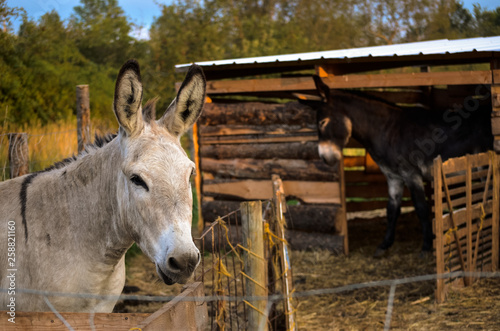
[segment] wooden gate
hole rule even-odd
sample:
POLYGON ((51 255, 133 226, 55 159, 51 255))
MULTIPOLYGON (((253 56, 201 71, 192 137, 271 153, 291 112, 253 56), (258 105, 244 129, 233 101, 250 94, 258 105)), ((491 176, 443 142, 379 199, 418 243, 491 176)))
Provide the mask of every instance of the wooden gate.
MULTIPOLYGON (((490 152, 450 159, 443 163, 439 155, 434 161, 434 211, 435 215, 434 226, 437 269, 437 275, 458 271, 470 272, 481 271, 498 271, 499 253, 499 174, 498 157, 494 152, 490 152)), ((474 277, 456 278, 449 277, 437 279, 436 301, 444 302, 449 285, 468 286, 474 281, 474 277)))

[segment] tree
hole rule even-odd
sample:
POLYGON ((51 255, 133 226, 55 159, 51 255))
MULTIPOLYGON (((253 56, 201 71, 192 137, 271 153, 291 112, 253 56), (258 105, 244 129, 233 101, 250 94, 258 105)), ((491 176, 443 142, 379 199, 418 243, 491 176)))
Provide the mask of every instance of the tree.
POLYGON ((129 57, 130 51, 130 47, 133 42, 133 38, 129 36, 131 30, 131 26, 122 9, 118 5, 117 0, 80 0, 82 5, 74 7, 75 14, 70 18, 70 27, 80 51, 85 57, 98 64, 104 64, 111 65, 116 68, 125 62, 129 57))
POLYGON ((500 6, 491 11, 484 9, 479 5, 475 3, 474 8, 474 14, 477 26, 476 34, 480 36, 500 36, 500 6))

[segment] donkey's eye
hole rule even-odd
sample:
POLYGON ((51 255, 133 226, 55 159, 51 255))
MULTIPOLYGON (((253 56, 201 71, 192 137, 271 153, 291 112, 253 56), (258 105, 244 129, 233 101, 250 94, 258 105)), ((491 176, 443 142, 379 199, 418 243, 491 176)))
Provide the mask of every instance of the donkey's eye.
POLYGON ((130 177, 131 182, 137 186, 143 187, 146 191, 149 191, 149 189, 147 185, 143 179, 138 175, 135 174, 130 177))

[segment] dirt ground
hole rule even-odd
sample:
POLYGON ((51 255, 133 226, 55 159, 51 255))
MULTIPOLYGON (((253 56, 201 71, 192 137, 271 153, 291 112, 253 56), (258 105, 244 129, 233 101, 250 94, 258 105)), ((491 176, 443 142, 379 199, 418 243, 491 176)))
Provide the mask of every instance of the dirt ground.
MULTIPOLYGON (((312 290, 337 288, 345 285, 384 280, 390 280, 434 273, 435 264, 433 256, 422 260, 419 255, 422 237, 416 216, 412 213, 402 216, 398 224, 396 242, 387 256, 380 259, 371 258, 375 248, 382 238, 385 228, 384 219, 368 220, 354 219, 349 222, 350 257, 337 256, 325 251, 292 251, 291 259, 296 293, 312 290)), ((453 290, 449 294, 447 302, 438 306, 435 302, 435 281, 428 281, 396 286, 390 330, 500 330, 500 278, 480 280, 471 287, 453 290)), ((389 293, 389 287, 373 287, 340 293, 308 296, 296 299, 298 330, 384 330, 389 293)), ((182 285, 177 285, 168 287, 159 281, 153 264, 141 253, 128 260, 126 292, 131 294, 158 295, 175 295, 181 292, 182 285)), ((121 312, 153 312, 161 307, 163 303, 141 303, 128 301, 119 303, 114 311, 121 312)))

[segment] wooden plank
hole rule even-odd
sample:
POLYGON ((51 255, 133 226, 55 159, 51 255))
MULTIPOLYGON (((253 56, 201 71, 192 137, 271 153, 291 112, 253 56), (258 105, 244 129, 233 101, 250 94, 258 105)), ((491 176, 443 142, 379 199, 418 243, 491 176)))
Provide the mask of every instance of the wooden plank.
MULTIPOLYGON (((353 75, 331 76, 326 77, 323 81, 331 88, 339 89, 352 88, 419 86, 448 85, 491 84, 492 77, 490 69, 485 71, 467 71, 445 72, 406 73, 398 74, 373 74, 353 75)), ((217 93, 232 94, 244 92, 287 91, 315 91, 314 81, 309 77, 291 77, 289 78, 255 79, 237 80, 211 81, 207 82, 207 94, 217 93)))
MULTIPOLYGON (((242 180, 240 181, 226 183, 206 184, 203 186, 205 195, 222 198, 223 197, 228 198, 248 200, 266 200, 272 198, 272 184, 270 180, 242 180)), ((296 181, 284 181, 283 183, 287 196, 292 196, 307 203, 340 204, 340 191, 338 182, 318 182, 296 181)))
MULTIPOLYGON (((0 311, 2 318, 0 318, 0 330, 6 330, 41 331, 48 330, 65 331, 69 329, 65 325, 53 312, 26 312, 16 311, 15 318, 15 323, 7 322, 8 315, 6 311, 0 311)), ((93 324, 94 330, 101 331, 118 330, 128 331, 152 314, 130 313, 94 313, 93 324)), ((62 317, 69 323, 74 330, 92 330, 89 313, 69 313, 61 312, 62 317)))
POLYGON ((160 309, 139 323, 136 328, 143 331, 176 330, 197 330, 202 331, 206 328, 208 321, 208 316, 207 303, 203 300, 204 296, 204 288, 203 283, 199 282, 188 284, 186 289, 172 300, 166 304, 160 309))
MULTIPOLYGON (((466 209, 461 209, 463 210, 458 210, 454 211, 454 218, 457 224, 462 224, 466 222, 466 209)), ((479 204, 476 204, 471 207, 471 215, 472 219, 476 219, 481 217, 482 212, 481 208, 479 204)), ((449 214, 447 214, 442 217, 442 221, 443 227, 446 230, 453 227, 450 218, 449 214)), ((487 201, 484 205, 484 209, 487 216, 493 212, 493 201, 487 201)))
MULTIPOLYGON (((464 171, 467 169, 467 161, 466 156, 461 156, 463 157, 452 158, 444 162, 443 161, 442 167, 444 174, 446 174, 464 171)), ((448 184, 452 184, 451 183, 450 181, 449 183, 447 179, 448 184)))

